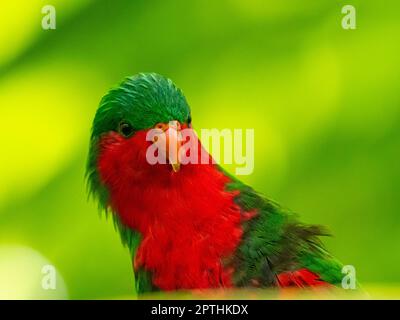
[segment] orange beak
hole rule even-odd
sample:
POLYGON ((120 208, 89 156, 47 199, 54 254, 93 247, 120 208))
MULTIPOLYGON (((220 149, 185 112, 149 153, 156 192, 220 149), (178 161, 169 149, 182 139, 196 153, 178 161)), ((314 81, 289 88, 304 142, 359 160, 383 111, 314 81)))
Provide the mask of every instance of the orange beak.
POLYGON ((159 123, 154 127, 157 129, 161 129, 164 134, 157 136, 157 142, 159 138, 165 139, 164 143, 160 143, 160 151, 163 152, 172 168, 174 172, 178 172, 180 170, 179 151, 182 144, 181 137, 181 132, 180 134, 181 127, 180 123, 175 120, 168 123, 159 123))

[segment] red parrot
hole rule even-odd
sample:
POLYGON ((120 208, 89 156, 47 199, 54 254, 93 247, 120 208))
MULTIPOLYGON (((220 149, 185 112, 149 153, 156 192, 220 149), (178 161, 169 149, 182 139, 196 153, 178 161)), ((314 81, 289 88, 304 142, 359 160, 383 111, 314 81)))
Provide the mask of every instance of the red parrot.
MULTIPOLYGON (((156 140, 148 141, 147 136, 150 130, 157 128, 160 132, 193 130, 189 106, 182 92, 171 80, 154 73, 142 73, 126 79, 102 98, 93 122, 86 175, 90 192, 98 201, 101 209, 111 214, 123 243, 130 248, 138 293, 161 290, 256 287, 307 287, 340 285, 342 278, 342 265, 324 249, 319 237, 327 234, 321 226, 301 224, 297 216, 254 190, 226 172, 215 162, 181 164, 174 148, 167 155, 166 163, 150 164, 146 156, 147 150, 156 140)), ((167 146, 172 143, 172 135, 167 135, 167 146)), ((205 152, 198 139, 199 150, 205 152)))

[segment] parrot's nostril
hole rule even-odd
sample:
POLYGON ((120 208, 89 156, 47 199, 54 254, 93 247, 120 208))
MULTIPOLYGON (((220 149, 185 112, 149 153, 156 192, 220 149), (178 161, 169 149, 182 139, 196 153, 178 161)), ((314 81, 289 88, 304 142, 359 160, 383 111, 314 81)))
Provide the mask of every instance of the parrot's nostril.
POLYGON ((155 129, 159 129, 165 131, 166 131, 170 128, 177 130, 181 130, 181 125, 179 121, 174 120, 167 123, 157 123, 154 127, 155 129))
POLYGON ((160 129, 164 131, 166 131, 168 128, 168 124, 164 123, 159 123, 155 125, 155 126, 156 129, 160 129))

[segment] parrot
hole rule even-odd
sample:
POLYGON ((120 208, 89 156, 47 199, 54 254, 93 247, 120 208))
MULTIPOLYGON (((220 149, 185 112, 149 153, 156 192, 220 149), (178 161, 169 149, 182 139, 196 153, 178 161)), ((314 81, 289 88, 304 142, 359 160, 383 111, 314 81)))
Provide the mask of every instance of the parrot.
MULTIPOLYGON (((123 244, 129 249, 135 281, 135 288, 138 294, 184 290, 275 288, 322 288, 339 287, 343 277, 341 263, 329 253, 322 242, 321 237, 330 235, 323 226, 300 223, 298 215, 251 188, 221 167, 203 147, 199 138, 193 142, 211 159, 202 163, 181 163, 177 154, 182 143, 176 143, 169 153, 161 148, 157 151, 166 154, 166 162, 150 163, 145 155, 157 139, 148 139, 149 131, 156 130, 161 134, 186 130, 193 132, 191 110, 183 92, 170 79, 156 73, 140 73, 125 78, 120 84, 112 88, 102 97, 94 117, 91 130, 86 170, 88 193, 97 201, 100 211, 111 217, 123 244)), ((174 135, 167 135, 166 146, 173 145, 174 135)))

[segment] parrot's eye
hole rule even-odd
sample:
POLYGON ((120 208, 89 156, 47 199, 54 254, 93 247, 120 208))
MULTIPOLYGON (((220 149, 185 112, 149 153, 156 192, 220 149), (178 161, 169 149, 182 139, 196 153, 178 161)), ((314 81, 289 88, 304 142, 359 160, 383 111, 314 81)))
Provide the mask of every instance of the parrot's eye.
POLYGON ((187 124, 190 129, 191 127, 191 122, 192 120, 190 115, 189 115, 187 120, 187 124))
POLYGON ((119 126, 118 130, 120 134, 121 134, 125 137, 129 137, 133 132, 134 130, 132 126, 128 123, 123 121, 123 122, 120 123, 119 126))

